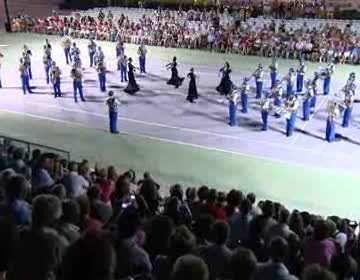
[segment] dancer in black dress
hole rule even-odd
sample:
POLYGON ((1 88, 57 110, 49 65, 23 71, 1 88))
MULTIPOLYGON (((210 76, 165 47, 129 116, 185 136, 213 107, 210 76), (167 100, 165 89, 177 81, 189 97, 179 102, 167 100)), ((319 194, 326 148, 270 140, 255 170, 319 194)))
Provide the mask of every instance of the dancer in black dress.
POLYGON ((135 94, 140 89, 136 82, 135 77, 135 73, 134 75, 135 69, 135 68, 132 64, 132 58, 129 58, 128 61, 128 84, 124 91, 129 94, 135 94))
POLYGON ((191 68, 190 71, 187 76, 190 79, 188 93, 187 100, 192 103, 194 103, 197 98, 198 100, 198 95, 196 81, 197 75, 195 75, 194 70, 194 68, 191 68))
POLYGON ((222 78, 219 85, 216 89, 222 95, 229 95, 231 92, 233 84, 230 78, 231 68, 230 69, 230 64, 227 62, 225 62, 225 64, 223 68, 221 68, 219 72, 223 73, 222 74, 222 78))
POLYGON ((174 57, 172 62, 166 65, 167 70, 168 69, 171 69, 172 74, 170 80, 168 80, 167 84, 174 85, 176 89, 177 88, 182 85, 182 83, 184 79, 182 76, 181 79, 178 75, 177 64, 177 59, 178 58, 174 57))

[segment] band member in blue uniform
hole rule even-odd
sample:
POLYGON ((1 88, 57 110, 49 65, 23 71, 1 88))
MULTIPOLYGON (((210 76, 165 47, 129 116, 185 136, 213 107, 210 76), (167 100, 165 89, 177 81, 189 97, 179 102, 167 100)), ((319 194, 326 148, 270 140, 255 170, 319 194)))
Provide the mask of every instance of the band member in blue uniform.
POLYGON ((66 60, 66 64, 70 64, 71 61, 72 63, 72 59, 70 54, 71 44, 71 38, 67 36, 63 39, 62 43, 65 55, 66 60))
POLYGON ((127 68, 128 60, 126 55, 123 55, 119 57, 119 61, 121 77, 121 82, 125 82, 129 81, 127 79, 127 68))
POLYGON ((193 103, 197 102, 194 100, 198 99, 198 95, 196 82, 197 76, 194 72, 194 68, 191 68, 190 71, 187 76, 190 79, 188 92, 187 99, 189 102, 193 103))
MULTIPOLYGON (((116 57, 117 57, 119 61, 121 59, 119 58, 125 56, 125 49, 123 43, 120 41, 118 41, 116 45, 116 57)), ((121 70, 120 65, 118 65, 118 70, 121 70)))
POLYGON ((21 81, 23 92, 24 96, 27 92, 32 93, 29 82, 29 74, 28 67, 24 60, 24 58, 21 58, 20 61, 20 65, 19 69, 21 81))
POLYGON ((126 93, 134 95, 137 91, 141 90, 140 89, 136 82, 135 77, 135 68, 132 63, 132 58, 129 58, 128 61, 128 79, 129 79, 127 87, 124 90, 126 93))
POLYGON ((93 39, 90 39, 90 43, 88 44, 88 48, 90 63, 90 67, 93 67, 94 65, 94 57, 96 52, 96 48, 97 46, 93 39))
POLYGON ((71 70, 71 77, 73 80, 74 99, 76 103, 78 102, 77 97, 78 93, 79 95, 81 100, 84 102, 86 101, 83 95, 82 77, 81 68, 76 67, 74 64, 71 70))
POLYGON ((50 44, 48 39, 47 38, 45 39, 44 50, 45 50, 49 52, 51 56, 52 48, 51 44, 50 44))
POLYGON ((240 97, 241 101, 241 105, 242 107, 241 112, 243 113, 247 113, 248 111, 248 91, 250 90, 249 79, 246 77, 245 77, 242 84, 240 89, 241 93, 240 97))
POLYGON ((352 91, 348 91, 346 92, 345 93, 344 104, 345 108, 343 118, 342 127, 346 128, 349 127, 350 122, 353 108, 353 105, 355 97, 352 91))
MULTIPOLYGON (((82 67, 77 64, 80 62, 81 62, 80 54, 80 50, 77 46, 75 42, 72 45, 70 52, 70 54, 72 58, 77 65, 77 67, 82 67)), ((81 63, 80 64, 81 66, 81 63)))
POLYGON ((103 92, 107 91, 106 90, 106 69, 105 65, 103 61, 101 61, 96 65, 96 69, 98 73, 99 82, 100 90, 103 92))
POLYGON ((270 70, 271 89, 275 86, 277 79, 278 67, 278 63, 276 57, 273 57, 271 65, 269 66, 270 70))
POLYGON ((296 87, 298 89, 296 90, 299 94, 300 93, 303 91, 304 79, 304 78, 306 70, 306 67, 304 62, 301 58, 300 63, 297 69, 296 87))
POLYGON ((262 98, 263 80, 263 74, 264 76, 263 68, 262 64, 259 64, 257 69, 254 73, 253 76, 255 77, 256 85, 256 99, 260 99, 262 98))
POLYGON ((344 85, 343 92, 345 93, 349 92, 351 93, 355 96, 356 85, 355 83, 356 77, 355 72, 351 72, 349 75, 349 77, 347 81, 345 87, 344 85))
POLYGON ((330 63, 322 73, 322 78, 324 79, 323 88, 323 94, 325 95, 329 95, 330 93, 331 80, 331 76, 333 75, 335 68, 334 64, 332 63, 330 63))
POLYGON ((2 88, 2 84, 1 73, 1 58, 3 58, 4 57, 2 53, 0 51, 0 88, 2 88))
POLYGON ((227 96, 227 97, 229 101, 229 125, 232 126, 237 126, 237 104, 239 96, 238 97, 237 89, 233 88, 231 94, 227 96))
POLYGON ((104 63, 105 59, 105 57, 104 52, 103 52, 101 47, 99 46, 97 49, 97 50, 94 56, 94 62, 95 66, 100 63, 104 63))
POLYGON ((286 94, 287 98, 294 94, 294 90, 295 76, 295 72, 294 68, 290 68, 288 73, 284 78, 284 79, 286 82, 286 94))
POLYGON ((306 83, 306 89, 304 97, 302 107, 303 105, 303 119, 304 121, 308 121, 310 119, 311 105, 311 101, 313 100, 314 96, 314 91, 312 85, 312 80, 308 79, 306 83))
POLYGON ((52 60, 51 56, 51 52, 50 52, 48 47, 47 49, 45 45, 44 44, 44 48, 43 61, 44 67, 46 78, 46 83, 49 84, 50 82, 50 71, 52 60))
POLYGON ((109 113, 110 133, 116 134, 119 133, 117 128, 118 114, 118 105, 120 105, 120 101, 116 96, 115 98, 114 93, 113 91, 109 91, 109 97, 106 102, 107 107, 108 105, 109 113))
POLYGON ((261 100, 260 104, 262 121, 262 130, 265 131, 268 129, 268 118, 269 114, 272 109, 272 107, 273 101, 270 95, 261 100))
POLYGON ((336 137, 335 120, 337 118, 340 116, 339 104, 338 103, 336 100, 330 100, 327 107, 327 111, 328 115, 326 125, 326 139, 328 142, 332 142, 334 141, 336 137))
POLYGON ((30 49, 29 49, 25 44, 23 48, 23 52, 22 54, 23 60, 28 71, 28 76, 31 81, 33 76, 32 76, 31 59, 32 53, 30 49))
POLYGON ((173 57, 173 61, 165 66, 167 69, 171 69, 171 76, 170 80, 167 81, 167 84, 172 85, 174 85, 176 89, 177 88, 182 85, 184 78, 182 77, 180 78, 178 74, 177 65, 177 58, 175 57, 173 57))
POLYGON ((52 65, 50 71, 50 75, 51 81, 53 85, 54 95, 55 98, 60 97, 61 97, 61 90, 60 86, 61 76, 61 71, 59 67, 57 66, 55 61, 52 61, 52 65))
POLYGON ((299 107, 299 103, 298 99, 296 95, 292 95, 286 100, 285 105, 286 116, 285 114, 286 120, 286 136, 288 137, 292 136, 293 133, 295 129, 295 125, 297 113, 299 107))
POLYGON ((283 92, 283 88, 281 82, 278 80, 277 80, 271 92, 272 97, 274 100, 274 106, 276 109, 274 116, 277 118, 280 118, 281 116, 282 115, 278 112, 281 110, 282 104, 283 92))
POLYGON ((146 73, 146 60, 147 50, 143 42, 142 41, 138 49, 139 63, 140 69, 140 73, 146 73))
POLYGON ((222 95, 229 95, 231 92, 233 85, 233 84, 230 78, 230 75, 232 71, 229 63, 227 62, 225 62, 224 67, 222 67, 219 71, 222 75, 222 77, 220 83, 217 87, 216 90, 222 95))
POLYGON ((314 79, 313 77, 312 82, 313 94, 314 94, 312 99, 310 103, 310 106, 312 110, 313 113, 316 106, 318 90, 318 81, 320 77, 319 73, 318 72, 314 72, 314 79))

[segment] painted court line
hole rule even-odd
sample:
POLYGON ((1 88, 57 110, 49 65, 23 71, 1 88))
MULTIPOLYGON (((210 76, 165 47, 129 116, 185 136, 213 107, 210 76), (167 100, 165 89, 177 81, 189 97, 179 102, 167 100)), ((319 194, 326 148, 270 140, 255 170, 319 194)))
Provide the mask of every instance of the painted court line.
MULTIPOLYGON (((214 151, 224 153, 258 159, 270 161, 279 163, 289 165, 299 166, 309 168, 315 167, 312 165, 284 160, 268 157, 237 152, 213 147, 209 147, 196 144, 173 140, 157 137, 146 135, 134 133, 129 133, 124 131, 118 135, 127 135, 151 140, 173 144, 183 145, 206 150, 210 151, 214 151)), ((45 120, 55 122, 67 124, 71 126, 78 126, 90 129, 102 130, 101 129, 88 126, 82 123, 63 120, 56 119, 48 117, 31 114, 30 113, 20 112, 4 109, 0 109, 0 112, 9 113, 19 115, 27 116, 32 118, 45 120)), ((315 165, 316 168, 324 169, 324 167, 315 165)))

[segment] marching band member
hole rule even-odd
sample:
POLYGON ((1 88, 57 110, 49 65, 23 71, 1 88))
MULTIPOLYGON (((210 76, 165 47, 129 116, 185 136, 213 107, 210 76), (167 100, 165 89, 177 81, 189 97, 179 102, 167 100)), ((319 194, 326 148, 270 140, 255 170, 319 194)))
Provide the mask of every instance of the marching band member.
POLYGON ((80 50, 77 46, 75 42, 74 41, 70 51, 70 55, 72 56, 74 61, 81 65, 82 64, 78 62, 81 62, 80 55, 80 50))
MULTIPOLYGON (((278 79, 272 89, 272 93, 274 100, 274 106, 278 109, 280 109, 282 105, 283 89, 281 82, 278 79)), ((275 117, 280 119, 281 115, 277 110, 275 113, 275 117)))
POLYGON ((48 38, 46 38, 44 46, 44 50, 50 53, 51 56, 52 47, 50 43, 49 42, 48 38))
POLYGON ((140 89, 136 82, 135 77, 135 73, 134 75, 135 69, 135 68, 132 64, 132 58, 129 58, 128 61, 128 79, 129 79, 127 87, 124 90, 125 92, 130 94, 134 94, 138 91, 140 90, 140 89))
POLYGON ((297 69, 297 74, 296 85, 297 91, 298 93, 302 92, 303 88, 305 72, 306 72, 306 67, 304 62, 301 58, 300 63, 297 69))
POLYGON ((352 91, 346 91, 345 94, 344 102, 345 108, 343 118, 342 127, 346 128, 349 127, 350 122, 352 113, 353 106, 354 100, 354 95, 352 91))
POLYGON ((268 129, 268 119, 269 113, 272 109, 272 101, 273 103, 271 96, 267 96, 263 99, 261 101, 260 105, 261 109, 262 125, 262 130, 265 131, 268 129))
POLYGON ((329 95, 330 93, 331 77, 334 73, 335 68, 334 63, 330 63, 326 68, 324 72, 323 73, 323 77, 324 81, 323 86, 323 94, 325 95, 329 95))
POLYGON ((197 76, 194 72, 194 68, 191 68, 190 71, 187 76, 190 79, 188 93, 187 99, 190 103, 194 103, 197 98, 198 100, 198 95, 196 83, 197 76))
POLYGON ((125 82, 129 81, 127 79, 127 68, 128 60, 126 55, 121 55, 119 59, 120 70, 121 74, 121 82, 125 82))
POLYGON ((262 95, 263 81, 263 68, 262 64, 259 64, 257 69, 254 73, 253 76, 255 77, 256 85, 256 99, 261 99, 262 95))
POLYGON ((100 63, 104 63, 105 57, 101 47, 99 46, 94 56, 94 58, 95 66, 100 63))
POLYGON ((141 73, 146 73, 146 66, 145 68, 146 62, 146 58, 147 50, 143 42, 142 41, 138 49, 139 60, 140 72, 141 73))
POLYGON ((55 61, 52 61, 52 64, 50 72, 51 80, 51 81, 53 85, 54 93, 54 98, 61 97, 60 81, 61 71, 59 67, 57 66, 55 61))
POLYGON ((229 125, 232 126, 237 126, 237 104, 239 96, 238 97, 237 89, 235 88, 233 88, 231 94, 227 96, 227 97, 229 101, 229 125))
POLYGON ((111 133, 116 134, 118 133, 117 125, 118 117, 118 105, 120 105, 120 101, 116 96, 115 98, 114 93, 113 91, 109 91, 109 97, 106 102, 107 107, 108 105, 109 111, 109 115, 110 131, 111 133))
MULTIPOLYGON (((0 73, 0 88, 2 88, 2 84, 1 75, 1 71, 0 73)), ((4 57, 2 53, 0 51, 0 59, 4 57)), ((1 69, 1 59, 0 61, 0 71, 1 69)))
POLYGON ((241 112, 243 113, 247 113, 248 111, 248 92, 250 89, 249 80, 246 76, 241 86, 241 105, 242 107, 241 112))
POLYGON ((313 95, 313 99, 312 97, 310 104, 310 107, 314 110, 316 106, 317 97, 318 81, 320 77, 320 76, 318 72, 314 72, 314 78, 312 80, 313 95))
POLYGON ((29 82, 29 74, 28 67, 24 60, 24 58, 21 58, 20 61, 20 68, 19 66, 20 75, 22 86, 23 91, 24 95, 25 95, 27 91, 30 93, 32 93, 29 82))
POLYGON ((229 95, 231 91, 232 87, 232 82, 230 78, 230 75, 232 71, 229 63, 226 61, 224 65, 219 71, 219 73, 222 73, 222 77, 220 83, 217 87, 216 90, 222 95, 229 95))
POLYGON ((349 77, 346 84, 343 89, 344 93, 346 93, 350 92, 355 96, 356 85, 355 82, 356 76, 354 72, 351 72, 349 75, 349 77))
POLYGON ((32 76, 31 61, 32 52, 31 51, 26 45, 24 45, 23 50, 22 56, 24 61, 24 63, 28 71, 28 76, 30 80, 32 80, 32 76))
POLYGON ((96 65, 96 69, 98 73, 99 82, 100 90, 103 92, 107 91, 106 90, 106 69, 105 65, 103 61, 101 61, 96 65))
POLYGON ((332 142, 334 141, 336 136, 335 129, 335 119, 340 116, 340 113, 339 104, 337 100, 334 99, 329 101, 327 108, 328 115, 326 125, 326 139, 328 142, 332 142))
POLYGON ((116 57, 120 57, 120 56, 125 54, 125 50, 123 42, 119 41, 118 41, 116 45, 116 57))
POLYGON ((276 57, 273 57, 271 65, 269 66, 270 70, 271 86, 272 89, 275 85, 277 80, 278 64, 278 61, 277 63, 276 57))
POLYGON ((184 79, 183 77, 180 78, 178 74, 177 65, 177 59, 178 58, 174 57, 172 62, 166 65, 166 66, 167 69, 171 69, 171 76, 170 80, 167 81, 167 84, 174 85, 176 89, 177 88, 182 85, 182 83, 184 79))
POLYGON ((75 62, 71 70, 71 77, 73 80, 74 99, 76 103, 78 102, 77 99, 77 95, 79 92, 80 97, 83 102, 85 102, 85 100, 83 94, 82 81, 82 77, 81 68, 77 67, 76 66, 75 62))
POLYGON ((284 78, 284 79, 286 82, 286 92, 287 98, 294 94, 294 90, 295 76, 295 72, 294 68, 290 68, 288 73, 284 78))
POLYGON ((312 86, 312 82, 309 78, 306 83, 306 90, 303 102, 303 119, 304 121, 308 121, 310 119, 310 115, 311 103, 314 97, 314 90, 312 86))
POLYGON ((90 63, 90 67, 93 67, 94 63, 94 57, 96 52, 96 48, 97 46, 93 39, 90 39, 90 43, 88 44, 88 48, 90 63))
POLYGON ((46 83, 49 84, 50 82, 50 74, 51 62, 52 62, 50 49, 44 45, 44 47, 43 62, 45 71, 46 79, 46 83))
POLYGON ((68 63, 72 62, 72 59, 70 54, 71 44, 71 38, 68 36, 67 36, 63 39, 62 43, 65 55, 66 60, 66 64, 70 64, 68 63))
POLYGON ((286 117, 286 136, 289 137, 292 135, 295 129, 295 125, 297 112, 299 107, 299 103, 298 99, 296 95, 290 95, 286 101, 285 103, 286 117))

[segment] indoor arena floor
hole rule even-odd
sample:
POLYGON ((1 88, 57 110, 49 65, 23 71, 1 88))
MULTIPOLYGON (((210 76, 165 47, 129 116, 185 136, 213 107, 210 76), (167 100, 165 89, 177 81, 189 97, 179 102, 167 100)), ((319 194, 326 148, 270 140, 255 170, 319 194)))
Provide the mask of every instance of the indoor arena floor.
MULTIPOLYGON (((107 89, 113 89, 122 102, 119 111, 119 135, 107 134, 108 126, 107 109, 105 105, 106 95, 99 91, 96 70, 89 68, 86 40, 78 40, 84 69, 84 93, 87 103, 74 103, 70 73, 70 66, 66 66, 60 37, 48 36, 53 48, 52 56, 62 70, 62 84, 63 98, 54 99, 51 87, 45 83, 45 76, 42 60, 42 47, 46 36, 30 34, 8 34, 0 33, 0 49, 3 54, 1 74, 4 88, 0 90, 0 133, 14 137, 71 151, 75 159, 85 158, 104 164, 113 164, 121 169, 132 168, 141 172, 149 170, 166 186, 177 181, 185 186, 198 186, 203 183, 221 190, 228 190, 234 187, 255 192, 259 197, 277 200, 293 208, 308 209, 325 215, 337 213, 355 218, 360 211, 360 205, 355 198, 360 184, 358 161, 360 157, 360 104, 355 103, 351 128, 344 129, 339 125, 342 119, 338 119, 336 143, 325 142, 326 106, 329 97, 320 96, 315 113, 309 122, 303 122, 299 111, 295 134, 288 139, 285 134, 285 119, 269 118, 270 129, 265 132, 261 131, 261 119, 258 102, 253 97, 255 93, 250 93, 250 109, 248 114, 238 113, 239 127, 228 127, 228 104, 214 91, 220 79, 218 72, 225 60, 229 60, 233 70, 232 81, 239 86, 246 75, 250 75, 261 62, 266 70, 271 60, 264 58, 221 54, 199 51, 148 47, 147 74, 135 76, 142 90, 133 97, 122 92, 126 84, 120 82, 120 73, 116 70, 115 43, 97 42, 104 49, 107 68, 107 89), (185 76, 191 66, 199 76, 198 84, 199 102, 195 104, 186 103, 188 79, 179 90, 165 84, 170 75, 165 66, 175 54, 178 59, 180 76, 185 76), (27 44, 33 52, 32 65, 34 79, 31 83, 35 94, 23 96, 21 88, 18 67, 23 44, 27 44)), ((337 66, 332 85, 332 93, 336 92, 345 82, 349 72, 358 70, 356 66, 341 65, 337 66)), ((285 75, 289 67, 298 65, 296 60, 280 60, 280 73, 285 75)), ((135 65, 138 65, 135 45, 126 45, 126 55, 134 57, 135 65)), ((320 64, 308 64, 307 77, 312 77, 314 71, 319 69, 320 64)), ((269 81, 265 81, 265 88, 268 89, 269 81)), ((251 87, 256 83, 252 79, 251 87)))

